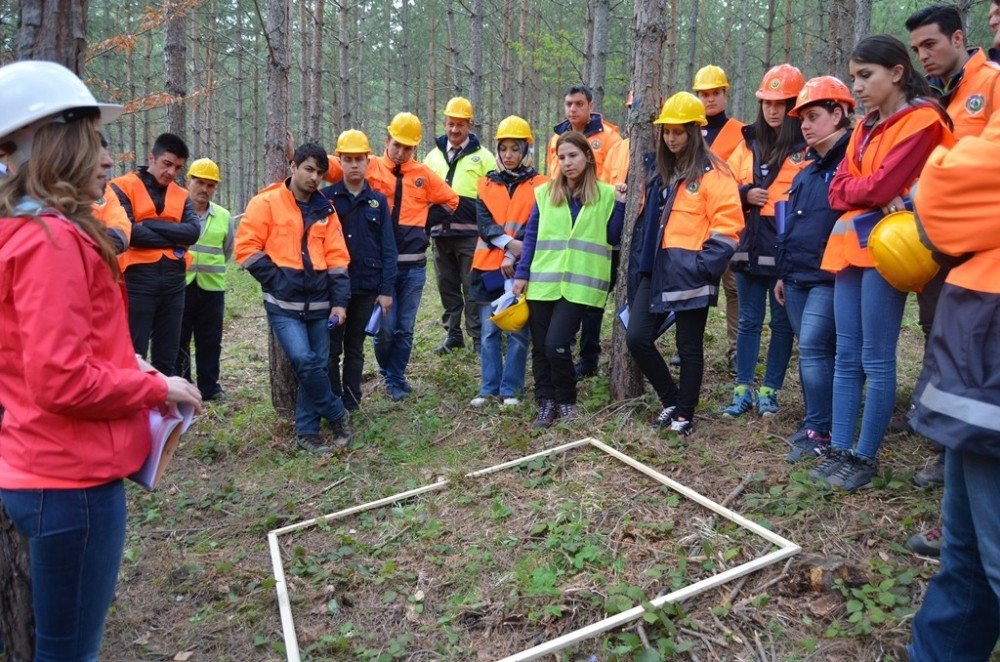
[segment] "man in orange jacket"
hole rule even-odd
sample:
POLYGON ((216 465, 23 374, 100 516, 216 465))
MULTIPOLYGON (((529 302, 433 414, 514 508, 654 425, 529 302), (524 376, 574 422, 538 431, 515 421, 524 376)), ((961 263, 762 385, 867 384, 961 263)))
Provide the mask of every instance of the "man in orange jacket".
POLYGON ((427 218, 431 205, 444 205, 452 213, 459 207, 459 196, 427 166, 413 159, 414 151, 421 141, 422 131, 420 120, 414 114, 402 112, 396 115, 388 127, 384 155, 370 159, 366 176, 372 188, 382 193, 388 201, 396 235, 398 271, 395 284, 394 303, 382 323, 380 333, 374 338, 375 354, 390 398, 395 401, 403 400, 411 393, 411 386, 404 376, 413 346, 413 332, 426 275, 426 249, 428 245, 427 218))
POLYGON ((235 259, 261 284, 269 326, 291 363, 298 382, 295 422, 298 446, 312 453, 329 454, 332 449, 320 436, 320 421, 325 418, 331 427, 333 446, 344 449, 350 445, 348 418, 342 399, 332 392, 328 372, 330 329, 344 323, 350 291, 348 268, 350 259, 340 223, 332 204, 317 189, 329 167, 326 151, 318 144, 306 143, 295 150, 289 178, 264 189, 249 202, 235 237, 235 259))

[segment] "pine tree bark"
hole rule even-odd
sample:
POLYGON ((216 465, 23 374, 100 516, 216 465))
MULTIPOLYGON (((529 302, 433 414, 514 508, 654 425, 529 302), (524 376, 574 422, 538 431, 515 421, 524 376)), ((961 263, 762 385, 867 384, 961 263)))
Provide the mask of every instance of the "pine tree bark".
POLYGON ((776 12, 776 0, 768 0, 767 11, 767 22, 765 28, 765 37, 763 58, 763 62, 765 71, 771 67, 771 57, 773 41, 774 27, 776 12))
POLYGON ((685 88, 689 85, 693 84, 695 69, 697 58, 698 34, 699 10, 699 0, 691 0, 691 9, 688 38, 688 52, 686 60, 685 80, 681 84, 685 88))
POLYGON ((84 70, 89 0, 20 0, 17 48, 17 59, 45 60, 59 63, 79 75, 84 70))
POLYGON ((455 95, 461 94, 462 90, 461 81, 462 77, 458 58, 457 31, 455 13, 454 0, 446 0, 446 19, 448 39, 447 49, 449 54, 449 60, 453 93, 455 95))
MULTIPOLYGON (((635 0, 632 39, 633 43, 632 80, 634 99, 628 122, 628 133, 630 137, 630 166, 627 180, 628 190, 625 228, 622 236, 618 282, 614 295, 616 310, 627 303, 628 260, 633 230, 643 196, 644 172, 641 156, 655 149, 654 137, 649 128, 657 115, 662 94, 663 58, 667 25, 666 6, 659 0, 635 0)), ((637 366, 628 352, 622 326, 616 322, 613 326, 610 391, 611 398, 619 400, 637 397, 643 392, 643 382, 637 366)))
POLYGON ((339 34, 338 38, 341 108, 340 123, 341 131, 351 127, 353 122, 350 65, 351 52, 350 47, 351 42, 350 35, 350 6, 346 0, 341 0, 339 6, 339 34))
MULTIPOLYGON (((313 48, 312 57, 313 63, 309 96, 309 129, 308 134, 311 139, 322 143, 324 138, 322 85, 324 77, 324 52, 325 4, 324 0, 315 0, 312 44, 313 48)), ((349 127, 341 126, 336 130, 341 131, 349 127)), ((341 113, 334 113, 332 117, 337 117, 341 113)), ((336 101, 343 103, 342 99, 336 101)))
POLYGON ((856 0, 855 11, 856 20, 855 22, 854 41, 855 45, 870 34, 873 5, 873 0, 856 0))
POLYGON ((469 61, 470 89, 469 97, 474 109, 480 108, 483 100, 483 84, 484 80, 483 67, 483 42, 484 0, 471 0, 469 5, 470 17, 469 61))
POLYGON ((164 5, 166 21, 164 39, 164 91, 174 98, 167 108, 167 131, 186 139, 186 111, 185 98, 187 94, 187 80, 186 61, 187 57, 185 9, 182 5, 182 0, 167 0, 164 5))
POLYGON ((402 0, 399 8, 400 29, 399 33, 400 37, 399 52, 402 58, 400 66, 402 77, 402 100, 403 108, 408 109, 415 108, 412 104, 410 72, 409 39, 410 26, 409 22, 410 16, 410 9, 409 0, 402 0))
POLYGON ((588 83, 594 94, 595 107, 603 111, 603 100, 605 93, 606 71, 608 48, 609 20, 610 12, 610 0, 593 0, 593 34, 592 53, 588 83))
POLYGON ((520 4, 518 34, 517 42, 519 46, 518 61, 516 79, 516 114, 525 119, 528 114, 528 101, 530 94, 526 62, 528 58, 527 47, 527 31, 529 4, 528 0, 521 0, 520 4))

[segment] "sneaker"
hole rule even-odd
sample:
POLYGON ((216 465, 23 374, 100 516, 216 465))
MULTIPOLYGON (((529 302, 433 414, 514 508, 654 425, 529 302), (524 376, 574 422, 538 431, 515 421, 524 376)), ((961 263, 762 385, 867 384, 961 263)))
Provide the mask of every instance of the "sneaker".
POLYGON ((598 375, 598 366, 580 361, 574 365, 577 378, 581 379, 598 375))
POLYGON ((321 455, 327 455, 332 453, 332 449, 323 442, 322 438, 318 435, 298 435, 296 443, 298 447, 310 453, 321 455))
POLYGON ((804 422, 793 434, 785 439, 786 443, 791 446, 796 446, 800 442, 806 438, 809 431, 804 422))
POLYGON ((502 402, 503 406, 511 407, 514 406, 518 406, 521 404, 521 400, 517 397, 512 396, 508 396, 503 398, 502 402))
POLYGON ((723 416, 727 418, 737 418, 750 411, 754 408, 755 402, 755 395, 752 389, 745 385, 740 385, 734 388, 734 394, 732 404, 723 411, 723 416))
POLYGON ((481 408, 488 404, 490 396, 479 395, 472 399, 469 404, 473 407, 477 408, 481 408))
POLYGON ((944 485, 944 468, 943 453, 941 453, 935 462, 915 474, 912 479, 912 482, 919 487, 924 488, 940 487, 944 485))
POLYGON ((676 406, 670 406, 668 407, 664 407, 659 414, 653 424, 654 428, 662 429, 669 428, 675 419, 677 408, 676 406))
POLYGON ((670 425, 670 431, 674 432, 683 437, 691 435, 694 431, 693 422, 692 420, 683 418, 676 418, 670 425))
POLYGON ((544 429, 552 426, 558 416, 556 405, 554 400, 542 400, 538 402, 538 412, 533 424, 533 428, 540 429, 544 429))
POLYGON ((558 416, 560 423, 568 423, 573 422, 579 419, 579 415, 574 404, 558 404, 558 416))
POLYGON ((409 393, 403 386, 392 384, 386 386, 387 395, 395 402, 402 401, 408 397, 409 393))
POLYGON ((349 415, 345 413, 345 415, 340 418, 330 423, 332 439, 331 440, 333 447, 339 450, 345 450, 349 448, 351 444, 351 434, 349 426, 349 415))
POLYGON ((827 478, 827 483, 832 486, 851 493, 858 490, 872 487, 872 479, 878 475, 878 465, 876 460, 857 455, 851 453, 832 475, 827 478))
POLYGON ((939 557, 943 543, 943 537, 941 525, 921 533, 915 534, 909 538, 906 544, 907 548, 916 554, 933 557, 939 557))
POLYGON ((775 416, 778 412, 777 391, 768 387, 762 387, 758 390, 757 397, 756 410, 759 415, 765 418, 769 418, 775 416))
POLYGON ((455 339, 451 338, 446 338, 434 351, 435 354, 442 355, 450 354, 455 349, 459 349, 464 348, 464 340, 460 338, 455 339))
POLYGON ((682 362, 680 356, 676 354, 670 357, 669 365, 672 366, 679 367, 682 362))
POLYGON ((825 480, 839 469, 841 465, 847 461, 850 456, 849 452, 841 449, 828 447, 822 461, 814 468, 808 472, 808 476, 815 480, 825 480))
POLYGON ((823 456, 826 450, 830 446, 831 438, 829 434, 822 434, 814 430, 808 429, 803 436, 794 444, 792 449, 786 457, 786 462, 795 463, 807 459, 814 459, 823 456))

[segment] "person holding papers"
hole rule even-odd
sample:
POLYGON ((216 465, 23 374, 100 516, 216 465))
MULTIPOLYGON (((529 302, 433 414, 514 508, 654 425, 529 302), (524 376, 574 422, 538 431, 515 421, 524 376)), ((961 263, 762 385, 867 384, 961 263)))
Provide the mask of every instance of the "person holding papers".
POLYGON ((113 598, 125 539, 126 511, 123 478, 140 468, 150 452, 149 409, 169 403, 187 403, 198 409, 202 400, 196 387, 180 377, 165 377, 138 360, 132 349, 115 250, 104 226, 92 216, 92 204, 103 195, 108 173, 102 161, 98 126, 119 117, 123 106, 98 104, 83 82, 67 69, 55 63, 23 61, 0 68, 0 94, 6 109, 0 121, 0 140, 15 166, 15 174, 0 181, 0 400, 6 409, 0 433, 0 501, 18 531, 26 538, 29 549, 37 660, 97 660, 106 615, 113 598))

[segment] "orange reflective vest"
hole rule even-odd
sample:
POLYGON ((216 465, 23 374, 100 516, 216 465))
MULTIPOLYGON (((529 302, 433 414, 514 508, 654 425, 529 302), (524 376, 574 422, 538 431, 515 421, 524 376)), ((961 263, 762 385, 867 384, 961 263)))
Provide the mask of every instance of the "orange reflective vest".
POLYGON ((983 131, 994 112, 1000 100, 997 96, 997 87, 1000 83, 1000 66, 988 61, 981 49, 976 49, 962 70, 961 79, 955 89, 951 91, 946 111, 954 124, 954 135, 956 140, 969 136, 977 136, 983 131))
POLYGON ((117 236, 123 247, 122 253, 128 248, 131 235, 132 225, 116 194, 109 187, 105 192, 103 201, 93 203, 92 208, 93 217, 106 227, 109 234, 117 236))
MULTIPOLYGON (((851 135, 844 161, 847 165, 848 171, 853 177, 867 177, 876 172, 894 147, 909 138, 939 123, 945 127, 944 145, 951 146, 954 140, 940 113, 932 106, 920 106, 907 113, 897 121, 884 123, 877 126, 864 138, 865 129, 864 122, 859 122, 851 135)), ((836 273, 849 266, 873 268, 874 263, 867 247, 862 247, 853 221, 854 217, 869 210, 860 209, 845 212, 833 227, 821 264, 823 270, 836 273)), ((900 194, 905 196, 913 182, 900 194)))
MULTIPOLYGON (((154 219, 179 223, 183 217, 185 205, 188 199, 188 191, 171 181, 167 188, 163 211, 158 213, 145 185, 135 172, 111 180, 109 184, 114 186, 127 197, 132 208, 132 219, 136 224, 149 219, 154 219)), ((118 257, 120 267, 123 273, 131 265, 157 262, 164 257, 173 260, 181 259, 182 255, 173 249, 130 248, 118 257)))
MULTIPOLYGON (((605 181, 604 163, 610 150, 622 141, 619 129, 616 125, 603 119, 599 114, 592 114, 591 120, 585 128, 584 133, 590 143, 594 156, 598 179, 605 181)), ((548 144, 547 161, 547 175, 553 179, 558 171, 558 160, 556 150, 556 146, 560 133, 556 133, 551 136, 548 144)), ((563 122, 557 128, 568 126, 568 122, 563 122)))
POLYGON ((742 130, 745 124, 733 118, 729 118, 723 127, 712 142, 709 149, 720 158, 727 161, 738 146, 743 140, 742 130))
MULTIPOLYGON (((481 177, 477 183, 477 192, 479 200, 487 207, 495 224, 502 227, 506 235, 513 237, 518 236, 527 222, 535 202, 534 189, 548 181, 548 177, 537 175, 530 179, 522 181, 515 189, 512 196, 505 185, 491 180, 487 177, 481 177)), ((505 254, 504 249, 494 246, 479 237, 472 263, 472 269, 482 271, 494 271, 500 268, 505 254)))

